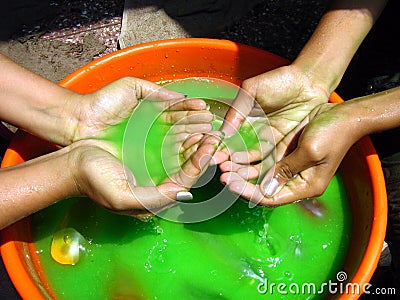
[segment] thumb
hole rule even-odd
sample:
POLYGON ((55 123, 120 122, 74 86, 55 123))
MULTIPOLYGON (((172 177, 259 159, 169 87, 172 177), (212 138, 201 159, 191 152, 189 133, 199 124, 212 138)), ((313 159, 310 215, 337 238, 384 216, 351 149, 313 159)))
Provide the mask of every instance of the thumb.
POLYGON ((279 191, 290 181, 298 177, 299 173, 310 168, 316 164, 308 159, 301 150, 301 148, 296 148, 295 150, 276 164, 275 168, 272 168, 266 175, 260 185, 262 192, 267 196, 271 197, 279 191))

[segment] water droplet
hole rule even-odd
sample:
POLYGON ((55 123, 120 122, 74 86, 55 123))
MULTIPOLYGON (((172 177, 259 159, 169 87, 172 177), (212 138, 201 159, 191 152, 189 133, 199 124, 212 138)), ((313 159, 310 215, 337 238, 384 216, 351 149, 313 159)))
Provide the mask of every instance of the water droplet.
POLYGON ((163 229, 159 226, 158 226, 154 229, 156 229, 156 233, 158 234, 162 234, 163 233, 163 229))
POLYGON ((286 272, 285 270, 284 275, 288 280, 292 280, 294 276, 291 272, 287 271, 286 272))

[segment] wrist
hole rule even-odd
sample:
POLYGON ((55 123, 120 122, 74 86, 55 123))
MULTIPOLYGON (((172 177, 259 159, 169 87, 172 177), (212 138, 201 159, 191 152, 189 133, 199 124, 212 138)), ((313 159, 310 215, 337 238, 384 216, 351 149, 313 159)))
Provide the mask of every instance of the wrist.
POLYGON ((63 97, 64 101, 63 109, 61 113, 65 116, 60 123, 58 129, 60 134, 58 144, 62 146, 66 146, 72 144, 76 139, 76 135, 79 128, 79 121, 81 117, 80 114, 84 103, 83 98, 82 100, 83 95, 67 90, 63 97))
POLYGON ((322 57, 310 59, 304 56, 298 56, 292 64, 295 67, 309 80, 311 86, 318 89, 322 91, 326 94, 328 99, 331 94, 337 87, 343 75, 344 71, 339 70, 341 69, 344 70, 347 66, 347 65, 339 69, 337 65, 333 67, 322 57))
POLYGON ((296 59, 294 63, 304 70, 312 77, 315 82, 320 81, 330 93, 334 91, 338 85, 354 55, 375 21, 384 5, 384 1, 337 1, 337 6, 332 8, 324 14, 313 34, 296 59))
POLYGON ((355 127, 360 134, 362 136, 391 129, 400 126, 400 107, 399 103, 400 97, 400 87, 363 97, 353 99, 345 102, 348 111, 351 112, 355 127))
POLYGON ((68 149, 67 154, 67 161, 69 177, 71 178, 71 182, 73 182, 74 188, 74 193, 77 195, 84 195, 83 183, 85 179, 85 175, 81 167, 84 163, 83 159, 84 159, 85 155, 84 155, 86 147, 84 145, 86 141, 78 141, 63 149, 68 149))

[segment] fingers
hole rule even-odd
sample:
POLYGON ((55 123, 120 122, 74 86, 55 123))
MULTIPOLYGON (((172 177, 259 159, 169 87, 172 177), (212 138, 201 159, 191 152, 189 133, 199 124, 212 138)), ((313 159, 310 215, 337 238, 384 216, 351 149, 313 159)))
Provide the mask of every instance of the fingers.
POLYGON ((205 135, 201 134, 196 134, 189 137, 189 138, 184 141, 180 149, 179 150, 185 162, 191 158, 193 154, 197 151, 205 135))
POLYGON ((225 183, 231 191, 240 195, 244 198, 257 205, 273 207, 291 203, 297 201, 314 197, 321 195, 328 185, 330 178, 326 180, 310 180, 316 177, 308 174, 307 177, 297 176, 286 182, 276 194, 269 196, 260 187, 260 185, 254 184, 248 181, 244 176, 240 176, 238 172, 228 172, 221 175, 221 182, 225 183))
MULTIPOLYGON (((207 167, 214 153, 220 142, 220 132, 213 132, 213 135, 207 135, 198 141, 200 135, 196 135, 192 137, 192 141, 186 141, 185 143, 193 144, 188 150, 198 145, 197 151, 193 151, 191 156, 178 172, 172 175, 168 178, 160 185, 156 187, 134 187, 132 190, 133 195, 141 204, 146 209, 153 214, 172 206, 176 204, 176 200, 180 201, 185 200, 189 200, 193 197, 188 190, 192 186, 207 167)), ((138 218, 148 218, 150 215, 137 209, 133 209, 129 214, 138 218)))
POLYGON ((274 174, 271 180, 263 180, 260 185, 262 190, 267 196, 271 196, 279 190, 290 180, 296 175, 300 172, 314 166, 314 162, 308 160, 304 153, 300 149, 302 148, 296 148, 293 152, 283 159, 277 163, 275 167, 274 174))
POLYGON ((179 125, 188 124, 202 124, 206 123, 210 124, 213 119, 213 114, 210 112, 206 110, 203 110, 199 111, 167 111, 162 113, 160 117, 161 121, 162 121, 168 124, 173 124, 178 123, 179 125))
POLYGON ((137 208, 129 210, 123 212, 123 214, 132 216, 141 220, 145 221, 149 219, 156 214, 177 204, 176 199, 181 201, 186 200, 192 200, 192 195, 188 192, 187 192, 181 187, 174 184, 163 184, 156 187, 147 187, 135 188, 134 194, 139 198, 141 203, 143 201, 143 209, 137 209, 137 208), (183 197, 179 195, 185 195, 183 197))
POLYGON ((184 110, 182 111, 202 110, 206 110, 207 108, 207 104, 204 100, 193 98, 185 98, 181 99, 174 99, 168 102, 164 102, 164 108, 165 108, 172 111, 177 111, 184 110))
POLYGON ((223 173, 232 172, 233 172, 237 174, 242 178, 246 180, 249 180, 257 178, 260 174, 260 169, 259 165, 251 166, 253 165, 243 166, 244 165, 234 163, 230 161, 226 161, 220 165, 220 168, 223 173))
POLYGON ((228 137, 232 136, 240 127, 242 123, 252 110, 255 104, 254 99, 249 96, 243 89, 239 89, 238 95, 227 112, 224 119, 221 129, 225 134, 228 137))
POLYGON ((226 148, 222 148, 224 149, 217 149, 210 164, 213 165, 217 165, 229 160, 230 154, 228 149, 226 148))
MULTIPOLYGON (((234 172, 244 179, 248 180, 257 179, 265 174, 274 167, 275 161, 273 155, 269 155, 269 156, 262 160, 260 163, 252 165, 248 164, 239 164, 232 161, 227 161, 219 165, 222 172, 234 172)), ((266 177, 268 177, 270 181, 272 174, 267 175, 269 176, 264 176, 264 180, 266 181, 266 177)))
POLYGON ((168 133, 172 135, 177 134, 187 134, 188 137, 190 134, 199 133, 203 133, 210 132, 212 129, 212 125, 208 123, 201 123, 197 124, 177 124, 173 125, 168 133))
POLYGON ((221 176, 221 181, 227 185, 231 191, 237 193, 246 199, 256 204, 272 207, 281 205, 308 198, 319 196, 325 191, 336 169, 331 169, 329 165, 320 160, 313 159, 305 154, 304 149, 298 148, 275 165, 273 169, 274 161, 271 156, 256 165, 245 165, 239 164, 233 161, 227 161, 220 165, 221 171, 224 172, 221 176), (261 176, 266 173, 260 184, 256 184, 248 181, 261 176))
POLYGON ((271 143, 263 141, 260 141, 257 145, 259 149, 249 149, 248 151, 244 151, 234 152, 231 156, 231 160, 236 163, 241 164, 248 164, 263 160, 267 155, 271 154, 275 146, 271 143))
POLYGON ((260 192, 265 195, 260 204, 269 206, 273 206, 285 204, 311 197, 320 196, 326 189, 337 168, 332 168, 326 163, 320 160, 313 160, 306 156, 304 152, 298 148, 284 159, 277 163, 272 178, 267 179, 260 184, 260 192))
POLYGON ((126 77, 119 80, 129 83, 135 93, 137 99, 144 99, 151 96, 151 100, 160 100, 164 101, 166 100, 181 99, 185 97, 182 93, 176 92, 163 87, 161 87, 157 84, 149 81, 137 78, 130 77, 126 77))
POLYGON ((186 95, 166 88, 159 85, 155 83, 145 80, 137 78, 130 77, 126 77, 118 80, 112 83, 111 85, 129 85, 135 93, 137 99, 145 99, 151 101, 160 101, 163 109, 176 110, 205 110, 207 106, 204 100, 198 99, 186 99, 186 95))
POLYGON ((323 194, 327 187, 333 175, 329 176, 322 174, 324 172, 315 172, 312 170, 306 170, 301 173, 290 180, 286 182, 286 184, 272 196, 265 195, 265 196, 260 202, 261 205, 271 206, 275 206, 282 205, 305 199, 319 196, 323 194))
POLYGON ((136 202, 140 203, 143 208, 149 211, 154 212, 166 207, 172 205, 175 201, 177 193, 178 193, 184 190, 183 188, 174 184, 168 184, 155 187, 149 186, 141 187, 143 186, 136 186, 131 189, 132 195, 136 202))
POLYGON ((259 188, 259 186, 255 184, 249 182, 244 179, 235 172, 229 172, 221 175, 220 180, 228 186, 229 190, 235 193, 252 202, 257 204, 261 202, 264 198, 264 196, 259 188))
POLYGON ((208 166, 214 154, 220 143, 220 132, 212 132, 212 134, 208 134, 204 136, 197 149, 185 163, 179 171, 168 178, 166 180, 164 183, 172 182, 180 186, 184 187, 188 189, 195 183, 199 177, 205 170, 208 166))

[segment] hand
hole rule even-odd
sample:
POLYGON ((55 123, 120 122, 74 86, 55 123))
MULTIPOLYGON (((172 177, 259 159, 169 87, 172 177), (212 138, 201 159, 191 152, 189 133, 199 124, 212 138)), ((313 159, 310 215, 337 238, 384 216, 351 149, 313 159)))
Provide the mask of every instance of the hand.
POLYGON ((309 115, 292 133, 285 138, 279 146, 291 144, 298 142, 296 149, 276 164, 264 178, 260 184, 253 184, 242 174, 253 174, 253 178, 261 175, 258 171, 258 166, 244 166, 231 172, 223 174, 222 180, 235 192, 255 203, 268 206, 275 206, 321 195, 325 190, 343 158, 352 144, 356 142, 363 134, 359 128, 361 124, 352 114, 355 109, 346 103, 334 104, 329 103, 318 106, 309 115), (299 133, 301 133, 300 137, 297 139, 299 133))
POLYGON ((259 178, 264 178, 264 183, 271 179, 272 174, 266 172, 274 165, 275 161, 281 159, 290 148, 292 140, 298 131, 299 124, 303 124, 310 111, 320 104, 328 101, 329 94, 323 87, 322 83, 314 82, 301 70, 292 64, 268 72, 244 81, 242 86, 249 94, 241 90, 227 113, 221 129, 229 136, 233 134, 241 125, 243 121, 250 116, 256 115, 261 119, 268 118, 262 131, 257 132, 263 139, 278 145, 275 151, 260 151, 256 149, 229 152, 225 149, 216 153, 214 159, 216 163, 220 164, 220 168, 223 173, 220 180, 228 184, 233 181, 232 176, 238 176, 246 181, 251 181, 254 185, 259 178), (264 115, 259 111, 265 111, 264 115), (254 96, 257 101, 252 100, 254 96))
POLYGON ((199 99, 190 99, 181 101, 185 97, 180 93, 171 91, 156 84, 148 81, 130 77, 126 77, 113 82, 99 90, 90 94, 82 95, 76 94, 68 100, 68 105, 75 108, 74 114, 76 120, 70 127, 66 134, 67 138, 60 144, 65 145, 84 139, 102 138, 107 130, 111 127, 121 124, 130 116, 140 100, 148 97, 164 106, 165 112, 164 117, 167 121, 174 122, 181 119, 185 116, 189 116, 191 120, 198 119, 195 123, 203 125, 191 125, 177 126, 176 131, 181 127, 181 132, 191 133, 199 130, 211 130, 211 125, 207 124, 204 119, 208 120, 212 114, 205 110, 206 106, 205 102, 199 99))
MULTIPOLYGON (((248 95, 241 90, 226 115, 221 130, 225 132, 227 136, 231 135, 238 129, 245 118, 261 108, 267 115, 273 134, 276 143, 278 143, 296 127, 314 108, 320 104, 328 102, 330 93, 326 87, 322 83, 310 76, 303 70, 299 69, 296 65, 292 65, 281 67, 249 79, 245 80, 242 85, 243 89, 250 94, 248 95), (255 98, 256 102, 251 99, 255 98)), ((217 163, 222 163, 221 159, 217 159, 217 163)))
MULTIPOLYGON (((214 158, 224 162, 220 164, 221 173, 234 172, 238 172, 244 179, 254 181, 263 176, 275 163, 275 145, 272 133, 268 120, 265 115, 264 116, 248 117, 246 119, 237 133, 231 137, 224 140, 224 148, 215 154, 214 158), (239 143, 240 147, 236 146, 238 138, 245 142, 239 143), (226 159, 222 158, 226 155, 226 159)), ((227 175, 222 174, 221 180, 224 182, 227 175)))
MULTIPOLYGON (((85 150, 80 147, 80 161, 84 158, 86 162, 92 162, 95 166, 99 163, 108 170, 112 170, 112 174, 107 175, 110 179, 103 178, 104 174, 95 182, 107 181, 116 182, 113 186, 119 188, 114 191, 108 184, 106 191, 101 184, 93 190, 94 165, 91 174, 79 178, 88 184, 82 184, 90 189, 79 187, 87 195, 104 206, 113 210, 122 211, 129 210, 129 214, 142 215, 144 208, 154 212, 172 205, 178 193, 189 189, 208 162, 204 162, 204 157, 210 151, 215 152, 214 148, 207 145, 211 138, 205 139, 204 134, 211 131, 212 114, 206 110, 206 103, 199 99, 185 99, 182 94, 168 90, 150 82, 131 78, 123 78, 88 96, 87 107, 82 109, 83 115, 74 139, 82 141, 89 138, 98 138, 99 147, 85 150), (164 145, 173 150, 169 150, 171 158, 179 156, 184 158, 183 162, 172 159, 172 163, 164 160, 167 165, 170 177, 156 187, 140 187, 131 171, 123 168, 121 163, 114 158, 121 156, 119 146, 111 143, 107 136, 112 129, 125 121, 129 117, 141 98, 152 102, 157 108, 155 114, 152 118, 161 113, 158 124, 164 128, 167 134, 164 138, 164 145), (117 190, 124 191, 120 194, 123 200, 115 202, 117 190), (203 169, 198 165, 201 158, 203 169), (129 179, 124 179, 127 174, 129 179)), ((93 164, 88 163, 82 165, 90 168, 93 164)), ((140 113, 140 109, 131 116, 135 119, 135 113, 140 113)), ((83 175, 87 171, 82 171, 83 175)))
POLYGON ((75 143, 63 149, 70 148, 69 155, 69 169, 72 173, 75 184, 79 194, 86 195, 103 207, 116 212, 141 218, 146 218, 159 211, 174 205, 182 194, 184 199, 189 194, 179 192, 187 192, 206 168, 220 142, 217 131, 215 136, 207 133, 198 143, 183 144, 182 154, 186 160, 179 171, 166 179, 160 185, 142 187, 137 185, 135 175, 120 162, 113 154, 113 148, 104 141, 94 140, 86 140, 75 143))

